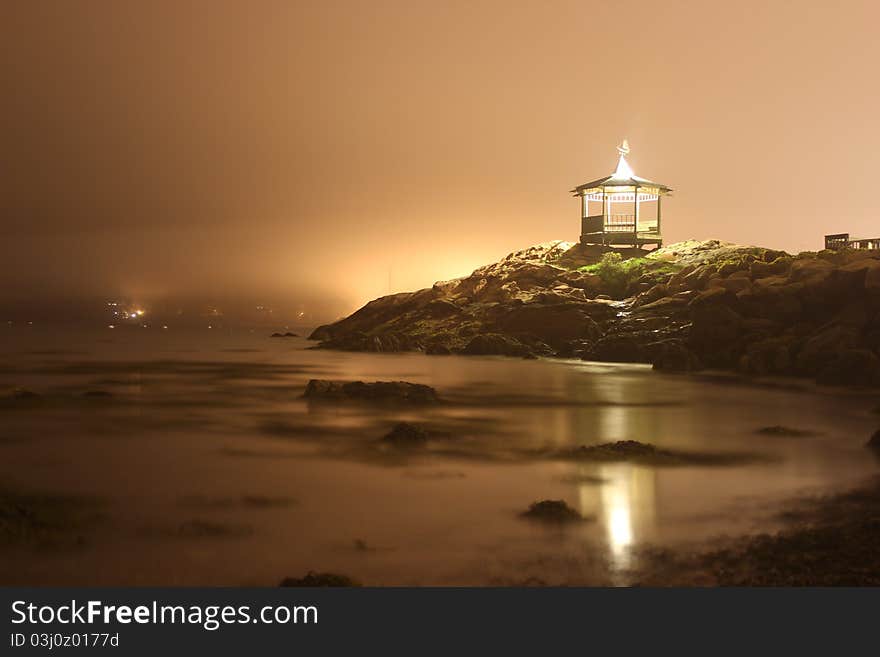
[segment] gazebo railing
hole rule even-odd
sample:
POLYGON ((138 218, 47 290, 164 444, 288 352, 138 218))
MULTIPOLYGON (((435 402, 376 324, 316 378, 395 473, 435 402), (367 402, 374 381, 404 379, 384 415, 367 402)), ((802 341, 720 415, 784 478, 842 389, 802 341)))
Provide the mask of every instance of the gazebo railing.
POLYGON ((638 230, 636 230, 636 219, 634 214, 613 214, 608 216, 596 215, 582 218, 582 235, 609 233, 658 233, 657 219, 639 220, 638 225, 638 230))
POLYGON ((657 225, 655 219, 644 220, 638 221, 638 231, 635 214, 612 214, 605 217, 604 228, 604 232, 657 232, 657 225))

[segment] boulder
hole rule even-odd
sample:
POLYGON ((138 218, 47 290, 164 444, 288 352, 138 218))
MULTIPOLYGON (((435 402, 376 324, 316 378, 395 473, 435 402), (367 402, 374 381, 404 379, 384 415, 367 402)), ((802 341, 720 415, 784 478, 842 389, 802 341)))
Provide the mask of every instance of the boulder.
POLYGON ((854 348, 857 342, 857 333, 852 329, 842 325, 833 325, 825 328, 807 338, 798 353, 796 359, 797 370, 803 375, 814 376, 831 362, 837 359, 841 353, 854 348))
POLYGON ((575 304, 559 305, 526 304, 515 308, 496 321, 496 327, 508 334, 519 334, 526 333, 540 336, 545 341, 552 344, 578 339, 594 340, 602 333, 595 320, 589 316, 589 307, 575 304))
POLYGON ((749 344, 738 363, 738 369, 745 374, 759 376, 777 374, 786 374, 790 372, 792 364, 791 352, 796 339, 792 336, 784 336, 764 339, 749 344))

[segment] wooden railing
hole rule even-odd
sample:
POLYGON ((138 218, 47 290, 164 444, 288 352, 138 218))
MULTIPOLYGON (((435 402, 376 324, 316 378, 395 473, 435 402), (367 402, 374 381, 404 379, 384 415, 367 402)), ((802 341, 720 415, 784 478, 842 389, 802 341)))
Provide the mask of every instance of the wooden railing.
POLYGON ((638 222, 638 228, 636 232, 636 218, 634 214, 613 214, 606 217, 598 215, 582 218, 582 235, 605 233, 658 233, 656 219, 643 220, 638 222))

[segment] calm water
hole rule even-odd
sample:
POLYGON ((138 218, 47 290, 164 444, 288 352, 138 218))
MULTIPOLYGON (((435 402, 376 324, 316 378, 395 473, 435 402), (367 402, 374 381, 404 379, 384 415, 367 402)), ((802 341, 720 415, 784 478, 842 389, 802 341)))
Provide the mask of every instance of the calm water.
POLYGON ((306 339, 269 339, 265 330, 164 331, 139 329, 69 333, 22 327, 3 329, 0 394, 20 385, 43 395, 39 402, 0 408, 0 483, 6 489, 88 497, 99 508, 100 521, 82 531, 76 546, 58 549, 6 546, 0 564, 0 584, 275 585, 281 578, 319 569, 344 573, 370 584, 506 584, 537 578, 548 583, 626 583, 644 545, 695 547, 719 536, 774 528, 781 503, 797 495, 832 490, 857 483, 878 469, 862 446, 877 424, 871 397, 804 386, 745 386, 655 373, 646 367, 559 361, 359 354, 309 350, 306 339), (685 450, 757 454, 763 459, 737 466, 650 467, 625 464, 575 464, 539 457, 541 450, 624 439, 685 450), (433 385, 445 401, 436 407, 413 409, 307 404, 300 396, 309 378, 405 380, 433 385), (400 455, 377 449, 374 443, 399 419, 422 423, 437 437, 424 454, 400 455), (563 530, 534 525, 517 517, 532 501, 562 498, 592 520, 563 530), (817 431, 812 437, 767 437, 754 431, 770 424, 817 431), (82 398, 89 389, 112 392, 109 398, 82 398))

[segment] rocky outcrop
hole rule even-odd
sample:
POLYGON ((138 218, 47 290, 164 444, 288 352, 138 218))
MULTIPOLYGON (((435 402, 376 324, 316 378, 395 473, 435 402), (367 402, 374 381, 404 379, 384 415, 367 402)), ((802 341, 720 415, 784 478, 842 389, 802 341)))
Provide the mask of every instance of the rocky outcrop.
POLYGON ((324 348, 377 352, 422 351, 428 354, 501 355, 519 357, 551 356, 608 361, 652 363, 657 370, 686 373, 704 368, 735 370, 750 376, 791 375, 811 377, 825 384, 880 385, 880 255, 870 251, 814 252, 791 255, 780 251, 711 240, 677 243, 650 253, 552 242, 516 252, 461 279, 439 282, 427 289, 379 298, 341 321, 317 329, 311 336, 324 348))

